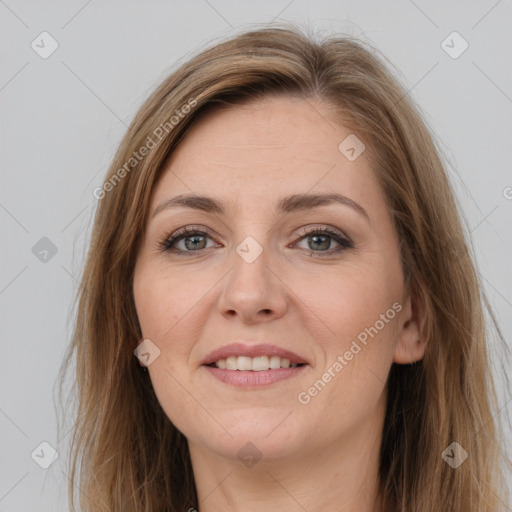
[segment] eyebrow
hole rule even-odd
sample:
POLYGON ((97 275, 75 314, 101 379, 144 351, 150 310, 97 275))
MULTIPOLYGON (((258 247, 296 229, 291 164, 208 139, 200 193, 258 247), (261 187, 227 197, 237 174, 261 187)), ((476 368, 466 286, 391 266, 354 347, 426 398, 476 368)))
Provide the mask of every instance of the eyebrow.
MULTIPOLYGON (((353 200, 343 195, 336 193, 328 193, 324 194, 292 194, 281 199, 277 204, 275 213, 284 214, 296 211, 301 211, 332 204, 337 203, 350 207, 370 220, 368 213, 362 206, 353 200)), ((155 209, 152 216, 152 219, 161 212, 168 209, 180 207, 185 207, 207 212, 221 215, 226 212, 227 206, 224 201, 205 196, 191 195, 179 195, 168 199, 159 204, 155 209)))

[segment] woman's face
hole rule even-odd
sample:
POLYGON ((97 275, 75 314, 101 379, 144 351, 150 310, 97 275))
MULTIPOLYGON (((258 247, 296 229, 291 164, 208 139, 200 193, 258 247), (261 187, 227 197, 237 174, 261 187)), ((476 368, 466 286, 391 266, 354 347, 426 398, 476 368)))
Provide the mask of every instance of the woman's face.
POLYGON ((146 233, 137 258, 134 280, 134 298, 145 345, 151 354, 149 373, 158 400, 169 419, 188 439, 191 453, 205 452, 235 459, 256 458, 311 457, 335 444, 342 446, 381 434, 386 400, 385 385, 391 362, 407 362, 422 358, 422 350, 414 345, 417 335, 410 301, 404 298, 404 285, 397 239, 383 193, 369 166, 363 146, 348 130, 335 123, 325 104, 319 101, 280 97, 272 97, 208 114, 188 133, 172 156, 154 190, 146 233), (325 196, 337 194, 338 200, 327 200, 325 196))

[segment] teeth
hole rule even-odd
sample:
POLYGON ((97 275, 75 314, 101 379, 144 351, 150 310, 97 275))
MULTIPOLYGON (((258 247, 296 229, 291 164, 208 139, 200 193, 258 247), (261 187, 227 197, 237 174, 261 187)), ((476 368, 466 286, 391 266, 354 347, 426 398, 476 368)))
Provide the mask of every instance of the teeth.
POLYGON ((226 359, 226 369, 231 370, 237 370, 238 368, 238 358, 235 356, 231 356, 226 359))
POLYGON ((271 356, 270 359, 269 363, 270 369, 275 369, 280 368, 280 364, 281 358, 278 356, 271 356))
POLYGON ((269 360, 268 356, 259 356, 261 357, 256 357, 251 359, 251 365, 250 369, 254 371, 260 371, 269 369, 269 360))
POLYGON ((252 358, 247 356, 230 356, 229 358, 218 360, 215 364, 217 368, 231 370, 242 370, 262 371, 270 369, 287 368, 293 368, 299 365, 296 363, 290 363, 290 359, 282 358, 278 356, 260 356, 252 358))
POLYGON ((252 370, 252 358, 245 356, 238 356, 238 362, 237 366, 239 370, 252 370))

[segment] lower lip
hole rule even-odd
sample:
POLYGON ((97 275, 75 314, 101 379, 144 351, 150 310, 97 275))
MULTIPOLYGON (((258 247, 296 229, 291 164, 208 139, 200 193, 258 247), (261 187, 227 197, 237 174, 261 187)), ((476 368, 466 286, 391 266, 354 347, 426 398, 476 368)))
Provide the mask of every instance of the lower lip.
POLYGON ((269 370, 255 371, 227 370, 208 366, 204 366, 209 373, 216 378, 221 381, 228 384, 243 388, 256 388, 270 385, 290 378, 298 375, 305 369, 307 365, 290 368, 282 368, 269 370))

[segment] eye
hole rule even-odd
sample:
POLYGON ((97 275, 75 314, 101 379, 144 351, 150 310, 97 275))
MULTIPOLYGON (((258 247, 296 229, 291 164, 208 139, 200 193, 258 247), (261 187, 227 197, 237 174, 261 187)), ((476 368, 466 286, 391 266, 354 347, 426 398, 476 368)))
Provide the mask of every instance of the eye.
MULTIPOLYGON (((217 246, 215 243, 209 246, 207 244, 208 239, 212 240, 209 230, 201 226, 186 226, 163 238, 158 244, 160 250, 181 255, 193 255, 193 253, 200 253, 202 250, 217 246)), ((354 246, 350 239, 341 233, 332 229, 324 227, 320 228, 310 228, 301 231, 303 234, 299 240, 300 242, 309 239, 308 247, 303 249, 312 251, 310 255, 322 257, 339 253, 354 246), (339 246, 333 250, 329 250, 333 241, 339 246)))
POLYGON ((208 231, 204 228, 200 226, 186 226, 186 227, 179 229, 170 236, 166 237, 158 243, 160 250, 182 254, 200 252, 202 249, 211 248, 206 246, 208 237, 211 239, 208 231), (180 247, 178 247, 181 242, 183 242, 180 247))
POLYGON ((339 232, 325 227, 323 228, 308 228, 307 230, 303 230, 304 235, 300 239, 300 241, 309 240, 307 244, 309 246, 305 249, 313 251, 310 255, 322 257, 339 253, 347 249, 353 248, 354 246, 350 239, 339 232), (333 250, 328 250, 334 240, 339 246, 333 250))

